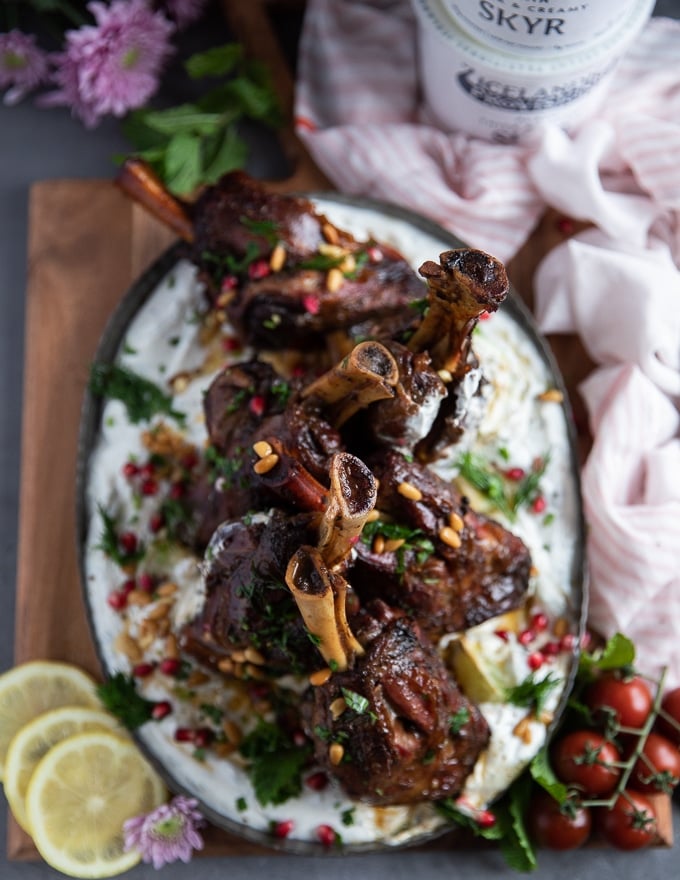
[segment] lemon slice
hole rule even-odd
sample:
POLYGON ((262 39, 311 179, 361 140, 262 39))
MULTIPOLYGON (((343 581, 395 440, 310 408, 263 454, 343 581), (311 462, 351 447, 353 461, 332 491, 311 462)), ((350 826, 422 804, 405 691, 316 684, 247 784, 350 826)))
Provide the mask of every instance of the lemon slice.
POLYGON ((74 735, 53 746, 38 764, 29 783, 26 799, 26 813, 35 845, 46 862, 66 875, 79 878, 99 878, 112 876, 130 869, 141 860, 137 851, 125 852, 122 828, 125 820, 154 809, 166 800, 167 794, 162 782, 131 741, 106 731, 91 731, 74 735))
POLYGON ((95 683, 88 675, 78 668, 69 664, 50 661, 33 661, 17 666, 0 676, 0 780, 4 780, 4 767, 7 750, 11 740, 21 727, 39 715, 54 708, 69 705, 78 705, 93 708, 101 708, 95 689, 95 683))
POLYGON ((94 730, 107 730, 116 732, 124 736, 124 730, 115 718, 102 710, 73 706, 69 706, 52 710, 39 716, 20 729, 10 742, 6 755, 4 784, 5 794, 14 817, 24 830, 30 833, 25 806, 26 793, 30 779, 38 763, 55 744, 74 734, 94 730))

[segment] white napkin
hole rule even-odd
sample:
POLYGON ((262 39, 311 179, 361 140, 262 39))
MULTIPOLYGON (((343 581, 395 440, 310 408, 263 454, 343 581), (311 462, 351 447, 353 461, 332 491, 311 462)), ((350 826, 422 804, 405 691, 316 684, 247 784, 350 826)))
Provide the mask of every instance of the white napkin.
POLYGON ((544 332, 577 332, 598 367, 580 389, 588 406, 595 443, 583 471, 591 573, 590 624, 606 636, 620 630, 636 641, 640 668, 653 675, 668 664, 668 685, 680 684, 680 311, 680 22, 653 18, 619 64, 598 119, 585 120, 569 134, 552 125, 542 130, 526 146, 502 146, 433 127, 418 97, 415 22, 407 0, 308 0, 299 58, 296 108, 298 132, 319 165, 340 190, 401 203, 438 221, 468 243, 507 261, 525 241, 547 205, 596 226, 547 255, 535 278, 537 318, 544 332))

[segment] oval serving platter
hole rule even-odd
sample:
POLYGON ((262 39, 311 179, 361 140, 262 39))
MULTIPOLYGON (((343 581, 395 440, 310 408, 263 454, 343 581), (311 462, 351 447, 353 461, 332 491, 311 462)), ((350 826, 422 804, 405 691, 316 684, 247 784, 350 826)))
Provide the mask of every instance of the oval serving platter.
MULTIPOLYGON (((488 379, 499 390, 482 423, 479 438, 488 454, 491 444, 513 463, 529 467, 536 456, 550 456, 540 487, 548 504, 544 515, 525 509, 510 523, 497 511, 489 512, 528 543, 537 572, 532 580, 537 604, 573 635, 576 646, 584 629, 586 608, 585 533, 580 493, 578 457, 566 390, 549 348, 513 289, 500 310, 476 329, 472 344, 488 379), (564 400, 540 405, 534 402, 545 388, 557 389, 564 400)), ((183 723, 182 706, 163 720, 148 722, 134 732, 136 741, 172 791, 197 797, 204 815, 215 825, 252 842, 298 854, 369 852, 399 846, 420 844, 452 828, 430 805, 375 807, 351 801, 334 783, 321 792, 304 786, 301 796, 277 805, 260 806, 242 761, 202 755, 174 738, 174 730, 183 723), (317 828, 323 824, 337 830, 343 846, 330 848, 319 843, 317 828), (294 831, 283 840, 271 834, 272 825, 293 819, 294 831)), ((79 441, 77 532, 82 585, 90 626, 104 674, 129 673, 133 662, 121 651, 121 615, 108 604, 107 597, 120 584, 121 572, 100 550, 102 527, 100 508, 117 508, 128 489, 120 472, 131 451, 143 455, 139 435, 144 426, 129 424, 119 401, 103 401, 86 392, 79 441)), ((201 301, 201 289, 179 243, 164 253, 132 286, 109 321, 94 359, 98 364, 120 363, 160 385, 181 371, 196 369, 199 326, 194 317, 201 301)), ((552 696, 550 718, 533 726, 527 743, 512 732, 526 711, 493 699, 480 705, 493 731, 488 756, 471 775, 464 793, 480 807, 495 800, 541 747, 559 720, 574 673, 578 650, 575 646, 553 662, 562 682, 552 696)), ((396 247, 416 270, 423 262, 464 244, 438 225, 407 210, 369 199, 315 193, 307 195, 319 211, 360 240, 376 239, 396 247)), ((474 676, 484 676, 488 664, 491 673, 487 684, 494 685, 494 668, 507 669, 510 686, 523 669, 514 637, 512 650, 494 633, 493 621, 465 633, 467 649, 462 675, 472 659, 474 676)), ((139 682, 139 689, 147 699, 176 701, 178 680, 156 675, 139 682)), ((214 373, 202 376, 174 399, 179 409, 195 412, 214 373)), ((200 590, 195 557, 172 562, 190 587, 200 590)), ((154 499, 127 499, 133 519, 148 514, 154 499)), ((192 441, 201 446, 206 430, 199 418, 188 428, 192 441)), ((203 684, 208 704, 210 695, 229 688, 220 677, 203 684)), ((448 657, 456 657, 461 645, 455 637, 445 649, 448 657)), ((449 479, 457 473, 449 461, 436 470, 449 479)))

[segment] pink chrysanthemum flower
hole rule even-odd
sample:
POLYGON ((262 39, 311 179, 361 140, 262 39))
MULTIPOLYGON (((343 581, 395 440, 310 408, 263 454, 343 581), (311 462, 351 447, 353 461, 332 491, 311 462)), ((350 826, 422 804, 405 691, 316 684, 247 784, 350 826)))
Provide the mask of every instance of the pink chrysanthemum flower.
POLYGON ((66 52, 52 57, 58 67, 52 79, 59 88, 41 99, 43 106, 70 106, 74 114, 80 117, 87 127, 93 127, 105 115, 123 116, 129 111, 143 106, 157 89, 162 65, 171 52, 170 36, 175 26, 160 12, 153 12, 144 0, 115 0, 110 5, 100 2, 88 3, 88 8, 97 24, 66 32, 66 52))
POLYGON ((35 36, 22 33, 18 30, 13 30, 8 33, 0 34, 0 90, 6 89, 4 103, 8 105, 16 104, 27 94, 47 80, 48 70, 47 54, 36 45, 35 36))
POLYGON ((147 815, 138 816, 126 821, 123 827, 126 851, 134 849, 139 851, 144 862, 153 864, 156 869, 178 860, 189 863, 194 850, 200 850, 203 846, 203 840, 197 829, 203 825, 205 820, 197 809, 198 803, 195 799, 177 795, 172 801, 159 807, 147 815))
POLYGON ((183 28, 197 20, 203 12, 207 4, 207 0, 165 0, 165 5, 168 16, 176 23, 178 28, 183 28))

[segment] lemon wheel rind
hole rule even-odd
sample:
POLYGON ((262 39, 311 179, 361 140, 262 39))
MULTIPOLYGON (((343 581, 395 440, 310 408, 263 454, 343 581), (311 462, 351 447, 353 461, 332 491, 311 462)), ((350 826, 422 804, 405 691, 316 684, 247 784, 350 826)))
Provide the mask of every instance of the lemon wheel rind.
POLYGON ((117 719, 103 710, 81 706, 63 706, 48 711, 38 716, 19 729, 10 743, 5 757, 4 790, 11 811, 16 821, 27 833, 31 833, 25 806, 28 780, 24 783, 26 767, 30 768, 31 776, 38 762, 31 764, 23 755, 29 748, 34 750, 41 744, 40 740, 51 739, 48 749, 69 736, 90 730, 105 730, 116 733, 121 726, 117 719), (50 730, 60 726, 63 730, 72 724, 72 730, 55 739, 49 737, 50 730))
MULTIPOLYGON (((122 851, 111 857, 97 857, 91 861, 83 862, 71 856, 68 848, 55 839, 50 827, 54 822, 54 813, 42 810, 42 796, 45 789, 58 774, 59 761, 73 755, 83 755, 85 761, 87 747, 104 745, 119 757, 125 757, 139 764, 139 771, 151 785, 152 793, 150 803, 130 803, 128 818, 150 811, 164 802, 167 796, 164 785, 153 769, 146 762, 133 743, 111 732, 105 731, 99 732, 91 731, 73 735, 54 746, 39 763, 29 784, 26 800, 28 821, 31 828, 34 842, 39 853, 50 866, 69 876, 91 880, 113 876, 124 872, 138 864, 141 858, 137 851, 126 852, 122 851)), ((123 831, 117 823, 111 830, 111 841, 123 831)), ((86 795, 84 788, 81 794, 86 795)))

